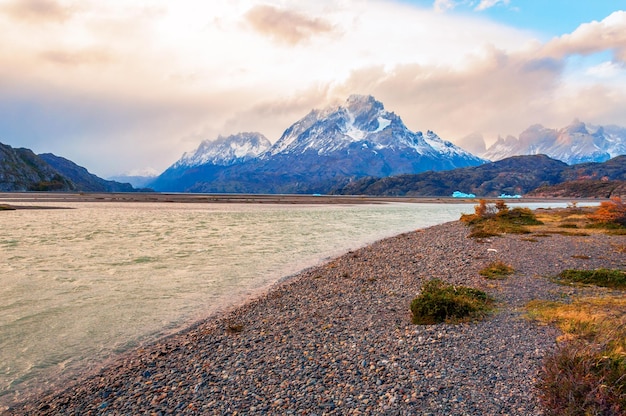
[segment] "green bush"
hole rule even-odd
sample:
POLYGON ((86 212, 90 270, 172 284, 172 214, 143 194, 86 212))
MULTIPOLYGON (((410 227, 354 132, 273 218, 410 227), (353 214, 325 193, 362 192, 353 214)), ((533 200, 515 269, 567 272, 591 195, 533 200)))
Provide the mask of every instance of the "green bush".
POLYGON ((495 261, 479 271, 480 275, 488 279, 503 279, 510 275, 514 273, 514 269, 509 265, 501 261, 495 261))
POLYGON ((419 296, 412 301, 410 306, 413 316, 412 321, 416 324, 428 325, 445 322, 450 323, 466 322, 484 317, 492 309, 493 299, 483 291, 473 288, 448 284, 438 279, 434 279, 425 283, 419 296))
POLYGON ((556 280, 560 283, 566 282, 588 284, 618 289, 626 289, 626 272, 619 270, 613 270, 602 268, 594 270, 585 270, 567 269, 563 271, 557 276, 556 280))
POLYGON ((460 220, 473 228, 469 236, 472 238, 483 238, 500 235, 504 233, 524 234, 531 233, 525 226, 529 225, 542 225, 543 223, 537 219, 533 211, 527 208, 519 208, 509 209, 503 201, 499 201, 494 204, 489 204, 485 200, 481 200, 479 205, 475 206, 475 214, 462 214, 460 220))

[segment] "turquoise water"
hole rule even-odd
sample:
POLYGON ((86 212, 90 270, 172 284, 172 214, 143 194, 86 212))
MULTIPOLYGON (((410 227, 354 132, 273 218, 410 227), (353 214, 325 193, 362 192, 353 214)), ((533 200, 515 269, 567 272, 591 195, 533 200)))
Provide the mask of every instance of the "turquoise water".
POLYGON ((108 203, 66 203, 73 209, 4 211, 0 213, 0 331, 0 402, 23 398, 24 394, 93 368, 99 363, 144 342, 148 342, 250 297, 284 277, 347 251, 388 236, 457 219, 461 213, 474 211, 472 205, 450 204, 306 205, 108 203))

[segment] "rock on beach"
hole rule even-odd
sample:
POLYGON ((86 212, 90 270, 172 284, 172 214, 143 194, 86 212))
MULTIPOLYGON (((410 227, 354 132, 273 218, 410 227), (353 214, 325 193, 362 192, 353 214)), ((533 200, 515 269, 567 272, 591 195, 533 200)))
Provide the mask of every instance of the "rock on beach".
POLYGON ((567 268, 625 267, 626 258, 612 246, 624 237, 601 235, 578 237, 555 235, 530 241, 518 235, 508 235, 481 242, 467 238, 469 230, 458 221, 385 239, 305 271, 276 285, 262 296, 156 343, 130 352, 95 373, 5 411, 9 415, 128 415, 133 414, 292 415, 542 415, 535 388, 543 358, 555 348, 556 329, 535 324, 524 318, 523 305, 531 299, 561 299, 590 289, 558 286, 545 278, 567 268), (408 306, 426 280, 434 278, 485 290, 497 299, 497 311, 481 322, 452 325, 413 326, 408 306), (515 267, 514 275, 503 281, 488 281, 477 272, 493 260, 501 260, 515 267))

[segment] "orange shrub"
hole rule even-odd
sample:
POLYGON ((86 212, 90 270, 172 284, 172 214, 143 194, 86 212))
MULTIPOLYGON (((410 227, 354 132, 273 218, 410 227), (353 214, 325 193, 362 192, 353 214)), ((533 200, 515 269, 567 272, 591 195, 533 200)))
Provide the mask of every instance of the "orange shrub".
POLYGON ((613 224, 618 224, 626 227, 626 204, 618 197, 613 197, 608 201, 602 202, 595 212, 588 216, 591 220, 602 223, 613 224))

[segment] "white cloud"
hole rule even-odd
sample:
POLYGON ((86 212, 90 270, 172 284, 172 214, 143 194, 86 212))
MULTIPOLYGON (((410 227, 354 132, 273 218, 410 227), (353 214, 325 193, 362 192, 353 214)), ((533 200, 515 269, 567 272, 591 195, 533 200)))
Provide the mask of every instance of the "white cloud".
POLYGON ((586 74, 596 78, 607 79, 614 78, 625 72, 623 64, 619 64, 614 62, 605 61, 586 70, 586 74))
POLYGON ((475 10, 478 11, 482 11, 493 7, 500 4, 507 5, 509 4, 510 0, 481 0, 479 4, 476 6, 475 10))
POLYGON ((453 9, 457 6, 457 2, 454 0, 435 0, 434 4, 433 5, 433 9, 437 12, 445 12, 453 9))

